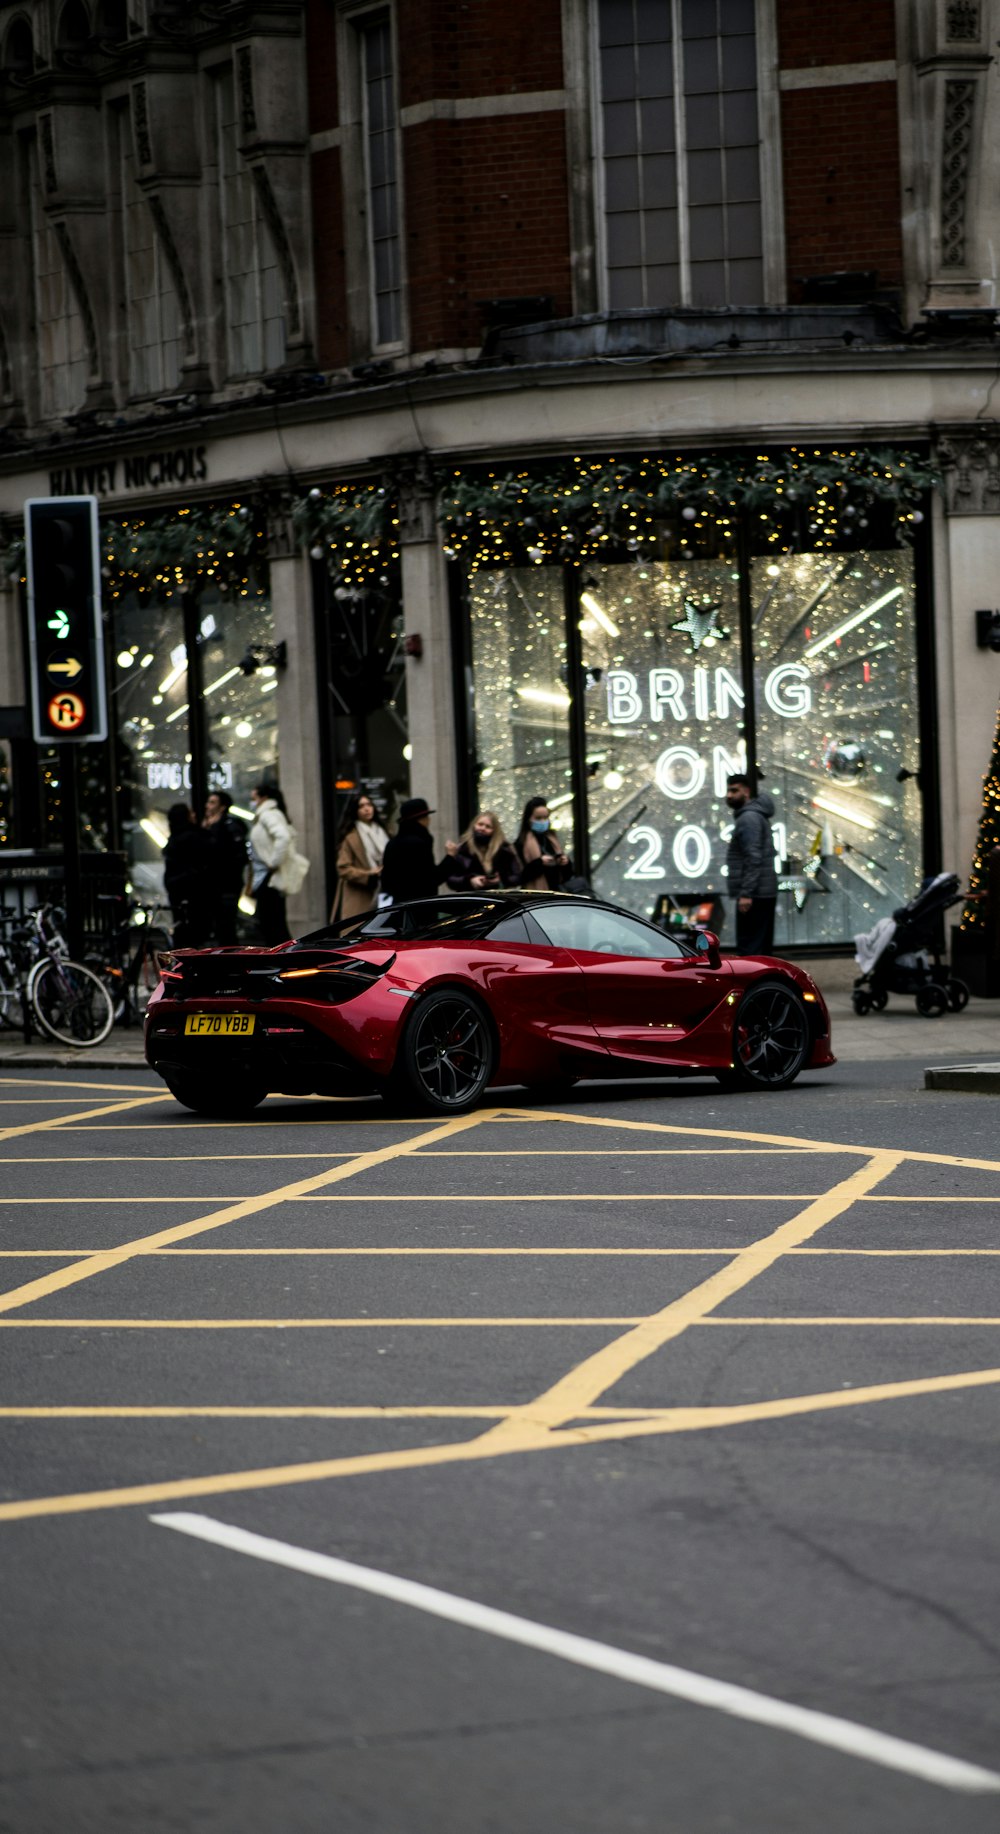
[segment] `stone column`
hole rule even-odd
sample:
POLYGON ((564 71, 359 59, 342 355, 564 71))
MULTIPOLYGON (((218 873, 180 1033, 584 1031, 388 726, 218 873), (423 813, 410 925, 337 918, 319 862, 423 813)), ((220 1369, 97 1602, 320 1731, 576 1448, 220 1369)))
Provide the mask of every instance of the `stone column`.
POLYGON ((945 476, 944 551, 935 582, 938 589, 936 612, 939 690, 939 738, 945 867, 967 878, 980 820, 983 778, 989 766, 1000 697, 1000 655, 977 648, 974 613, 979 608, 1000 609, 1000 574, 996 563, 1000 548, 1000 439, 995 432, 970 435, 968 430, 940 441, 936 458, 945 476))
POLYGON ((278 671, 277 706, 279 780, 297 833, 299 850, 310 860, 311 869, 299 894, 288 899, 289 928, 298 936, 322 925, 329 916, 323 870, 322 797, 311 578, 307 560, 297 545, 290 515, 278 510, 268 514, 271 605, 275 643, 287 644, 287 667, 278 671))
POLYGON ((446 839, 459 837, 453 668, 450 629, 447 570, 434 514, 434 495, 428 463, 423 457, 400 468, 396 480, 399 508, 404 629, 407 638, 406 677, 411 794, 424 796, 435 811, 431 826, 440 853, 446 839))

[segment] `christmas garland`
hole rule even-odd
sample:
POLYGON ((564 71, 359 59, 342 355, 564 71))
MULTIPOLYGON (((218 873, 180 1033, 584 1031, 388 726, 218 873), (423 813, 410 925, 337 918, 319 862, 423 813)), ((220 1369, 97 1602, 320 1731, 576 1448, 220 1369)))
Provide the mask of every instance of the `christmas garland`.
POLYGON ((889 508, 898 542, 910 541, 923 518, 922 499, 940 476, 912 451, 822 451, 793 448, 778 455, 696 458, 685 456, 588 461, 576 457, 551 470, 455 471, 440 479, 439 516, 446 534, 445 553, 470 567, 584 561, 621 552, 638 556, 675 551, 686 557, 709 545, 719 553, 735 542, 737 517, 755 514, 768 524, 766 545, 782 552, 794 547, 825 548, 862 535, 871 514, 889 508))
MULTIPOLYGON (((814 450, 793 447, 781 454, 653 457, 586 461, 578 457, 545 467, 511 469, 501 473, 483 468, 438 469, 431 474, 445 554, 470 567, 578 562, 621 554, 724 552, 734 544, 739 515, 757 516, 767 524, 766 543, 771 549, 832 548, 847 538, 862 544, 870 513, 890 512, 897 541, 910 541, 923 518, 922 499, 941 477, 912 451, 814 450)), ((210 583, 224 594, 265 591, 268 505, 261 500, 179 510, 161 517, 102 518, 102 568, 111 593, 196 591, 210 583)), ((296 543, 327 566, 338 588, 348 595, 395 585, 399 558, 399 509, 391 482, 376 479, 366 484, 341 484, 284 500, 278 510, 290 515, 296 543)), ((17 538, 0 550, 0 572, 23 578, 25 544, 17 538)))
POLYGON ((988 918, 986 904, 991 874, 990 859, 1000 848, 1000 718, 998 721, 990 766, 983 780, 982 808, 969 881, 970 900, 963 907, 960 928, 964 931, 985 931, 995 919, 988 918))

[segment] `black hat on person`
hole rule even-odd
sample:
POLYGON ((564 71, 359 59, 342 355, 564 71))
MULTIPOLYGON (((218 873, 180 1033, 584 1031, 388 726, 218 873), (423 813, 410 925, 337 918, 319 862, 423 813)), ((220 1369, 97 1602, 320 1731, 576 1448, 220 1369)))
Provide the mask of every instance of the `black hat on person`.
POLYGON ((435 812, 424 798, 416 797, 402 801, 399 812, 399 819, 401 823, 410 820, 414 820, 435 812))

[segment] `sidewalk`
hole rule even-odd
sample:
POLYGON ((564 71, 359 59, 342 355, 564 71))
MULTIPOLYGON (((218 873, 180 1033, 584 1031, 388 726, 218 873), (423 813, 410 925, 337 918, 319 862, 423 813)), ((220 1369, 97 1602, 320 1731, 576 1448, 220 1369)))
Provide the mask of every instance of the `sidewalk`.
MULTIPOLYGON (((892 995, 885 1011, 858 1018, 851 1006, 850 993, 857 970, 852 959, 839 957, 800 963, 819 985, 830 1008, 834 1051, 842 1064, 892 1059, 908 1061, 923 1070, 931 1067, 976 1064, 989 1067, 993 1077, 990 1087, 1000 1093, 1000 1000, 972 999, 964 1012, 927 1020, 917 1013, 912 997, 892 995)), ((71 1052, 37 1037, 26 1047, 19 1032, 0 1032, 0 1073, 16 1068, 77 1068, 82 1071, 114 1069, 145 1070, 141 1027, 115 1028, 102 1046, 71 1052)), ((968 1090, 974 1086, 966 1071, 959 1086, 968 1090)), ((934 1078, 934 1087, 953 1086, 934 1078)))

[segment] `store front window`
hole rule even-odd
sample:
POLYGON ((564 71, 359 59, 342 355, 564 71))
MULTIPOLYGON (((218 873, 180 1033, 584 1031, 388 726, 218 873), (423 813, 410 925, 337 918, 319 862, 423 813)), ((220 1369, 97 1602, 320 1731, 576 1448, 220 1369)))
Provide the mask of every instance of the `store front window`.
MULTIPOLYGON (((576 580, 552 566, 476 573, 469 583, 477 796, 516 830, 523 800, 534 792, 564 803, 557 818, 561 834, 571 834, 573 745, 580 747, 576 817, 586 825, 591 880, 597 895, 649 916, 664 895, 689 907, 698 894, 726 893, 725 860, 732 823, 725 802, 726 777, 756 757, 762 791, 771 796, 780 885, 775 940, 780 949, 845 942, 915 894, 923 858, 914 558, 909 547, 883 550, 770 554, 740 562, 697 556, 584 567, 576 580), (570 618, 579 624, 579 709, 571 704, 570 618), (744 650, 741 633, 752 636, 752 659, 744 650)), ((733 941, 733 918, 727 907, 723 939, 733 941)))
POLYGON ((112 706, 117 748, 120 835, 136 894, 155 902, 162 896, 162 850, 168 835, 167 812, 174 802, 192 802, 192 724, 200 720, 209 788, 227 789, 238 810, 246 811, 251 785, 277 771, 276 670, 267 664, 248 677, 239 665, 251 644, 271 641, 271 617, 266 600, 202 593, 197 608, 203 688, 200 704, 191 706, 181 598, 176 595, 143 601, 129 593, 115 602, 112 706))
POLYGON ((545 796, 563 844, 572 852, 574 818, 569 720, 568 653, 562 572, 533 567, 522 569, 481 571, 470 584, 478 791, 480 805, 493 809, 509 837, 516 836, 525 802, 533 795, 545 796))

